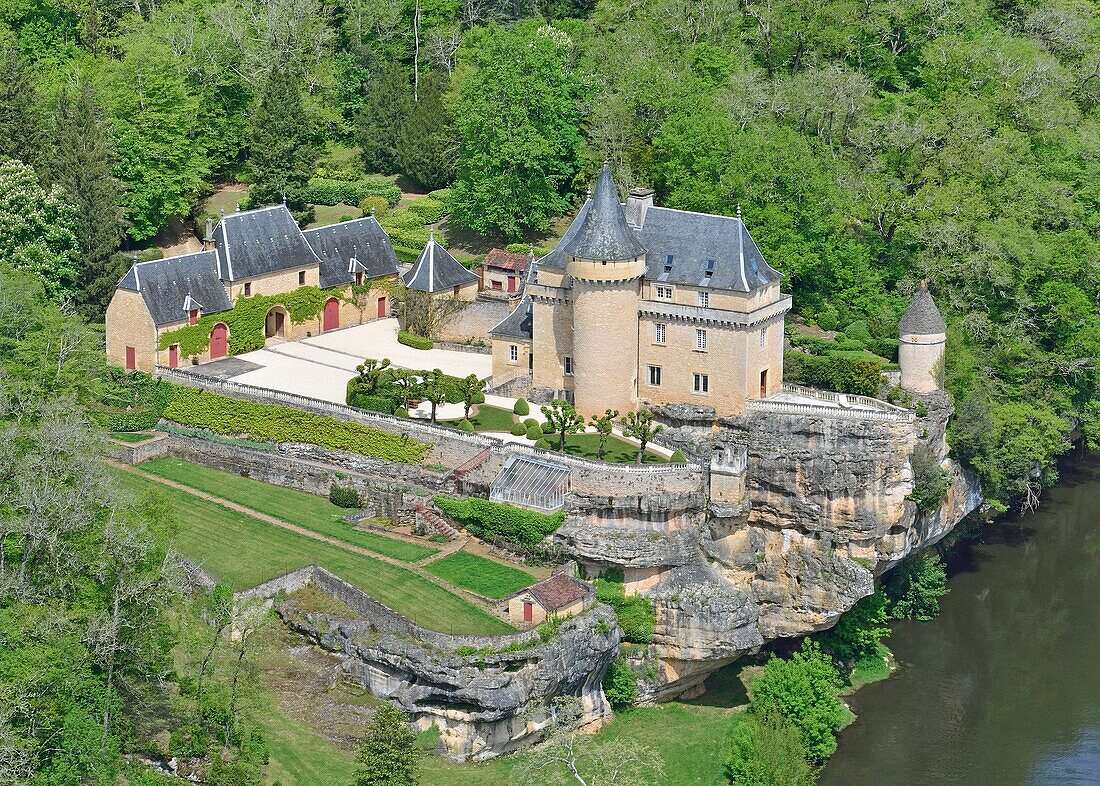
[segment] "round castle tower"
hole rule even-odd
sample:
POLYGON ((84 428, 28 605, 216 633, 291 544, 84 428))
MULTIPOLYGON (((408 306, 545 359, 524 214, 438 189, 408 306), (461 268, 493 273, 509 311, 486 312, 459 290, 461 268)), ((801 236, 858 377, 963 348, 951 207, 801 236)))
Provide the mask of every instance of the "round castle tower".
POLYGON ((901 387, 917 393, 926 393, 939 390, 941 386, 938 378, 942 373, 942 367, 945 354, 946 326, 923 280, 899 323, 899 363, 901 370, 901 387))
POLYGON ((600 414, 608 408, 626 412, 634 409, 637 397, 638 351, 638 315, 641 281, 646 269, 645 258, 646 250, 628 224, 609 167, 605 161, 593 196, 579 230, 564 249, 567 274, 572 278, 573 326, 574 404, 582 415, 600 414))

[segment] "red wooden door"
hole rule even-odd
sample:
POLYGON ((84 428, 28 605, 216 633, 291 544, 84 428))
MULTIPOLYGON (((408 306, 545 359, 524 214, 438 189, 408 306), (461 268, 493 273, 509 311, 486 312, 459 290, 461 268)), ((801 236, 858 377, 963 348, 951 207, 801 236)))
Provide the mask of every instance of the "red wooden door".
POLYGON ((126 346, 125 351, 125 366, 126 370, 136 370, 136 365, 135 348, 131 346, 126 346))
POLYGON ((169 348, 169 368, 178 368, 178 345, 171 345, 169 348))
POLYGON ((516 276, 508 276, 508 292, 512 293, 516 291, 516 276))
POLYGON ((533 603, 530 601, 523 601, 523 622, 533 622, 533 603))
POLYGON ((339 301, 335 298, 331 298, 325 303, 323 322, 323 330, 327 331, 339 328, 339 301))
POLYGON ((377 301, 377 318, 383 318, 387 317, 387 297, 380 297, 377 301))
POLYGON ((212 330, 210 336, 210 353, 211 359, 221 358, 227 356, 227 327, 223 324, 218 323, 212 330))

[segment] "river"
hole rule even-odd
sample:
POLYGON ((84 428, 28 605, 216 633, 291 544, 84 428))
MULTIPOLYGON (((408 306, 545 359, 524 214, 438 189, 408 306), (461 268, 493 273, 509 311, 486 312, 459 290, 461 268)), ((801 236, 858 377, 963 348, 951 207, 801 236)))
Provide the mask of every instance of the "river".
POLYGON ((1060 485, 1046 491, 1039 512, 1007 518, 984 528, 981 541, 958 548, 949 562, 950 594, 941 599, 941 614, 932 622, 898 622, 888 643, 900 664, 891 679, 865 687, 849 700, 859 719, 839 736, 839 749, 822 772, 821 786, 953 784, 1010 786, 1014 784, 1054 785, 1100 784, 1100 458, 1094 455, 1063 465, 1060 485))

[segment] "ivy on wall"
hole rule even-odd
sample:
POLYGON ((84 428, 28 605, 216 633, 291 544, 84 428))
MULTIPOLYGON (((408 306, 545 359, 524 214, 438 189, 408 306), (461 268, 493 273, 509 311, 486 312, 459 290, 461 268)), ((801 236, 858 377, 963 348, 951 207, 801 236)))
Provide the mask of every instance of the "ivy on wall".
POLYGON ((187 325, 161 334, 158 347, 162 351, 177 343, 182 357, 202 354, 209 346, 211 330, 219 323, 225 323, 229 334, 229 354, 235 355, 263 348, 265 343, 264 326, 266 314, 274 306, 285 306, 292 323, 299 324, 320 316, 327 301, 334 296, 344 301, 345 286, 323 289, 305 285, 289 292, 272 295, 239 296, 231 310, 202 315, 195 325, 187 325))

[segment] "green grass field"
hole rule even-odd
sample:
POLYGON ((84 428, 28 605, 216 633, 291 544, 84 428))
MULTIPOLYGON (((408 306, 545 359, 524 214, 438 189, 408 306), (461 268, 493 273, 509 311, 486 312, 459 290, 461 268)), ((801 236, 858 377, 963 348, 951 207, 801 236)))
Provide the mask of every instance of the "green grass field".
POLYGON ((363 217, 363 211, 356 206, 341 203, 333 206, 323 205, 314 205, 315 220, 306 228, 316 228, 363 217))
POLYGON ((285 530, 127 472, 116 471, 121 484, 139 493, 153 491, 169 501, 178 518, 178 529, 173 541, 178 551, 210 572, 218 579, 239 590, 309 564, 321 565, 382 602, 428 628, 446 632, 498 633, 513 630, 506 623, 408 570, 285 530))
MULTIPOLYGON (((508 432, 511 428, 514 422, 511 411, 497 407, 482 404, 475 415, 471 415, 470 420, 477 432, 489 431, 508 432)), ((446 421, 455 426, 461 419, 454 421, 446 421)))
POLYGON ((535 577, 528 572, 464 551, 460 551, 425 565, 426 570, 456 585, 467 588, 484 596, 496 599, 504 598, 534 583, 535 577))
POLYGON ((359 531, 341 519, 350 511, 332 504, 328 499, 299 491, 265 483, 174 458, 158 458, 139 465, 142 470, 247 507, 281 520, 371 551, 407 562, 415 562, 437 553, 438 549, 389 537, 371 532, 359 531))
MULTIPOLYGON (((582 458, 597 459, 599 438, 597 434, 584 433, 567 435, 564 453, 582 458)), ((620 463, 631 463, 636 462, 637 452, 636 446, 613 435, 607 441, 604 461, 620 463)), ((667 461, 665 457, 648 450, 644 456, 644 463, 663 463, 667 461)), ((554 450, 557 446, 557 440, 555 435, 551 435, 546 438, 554 450)))
POLYGON ((115 432, 110 435, 112 439, 122 442, 132 444, 136 444, 144 442, 152 438, 155 435, 145 432, 115 432))

